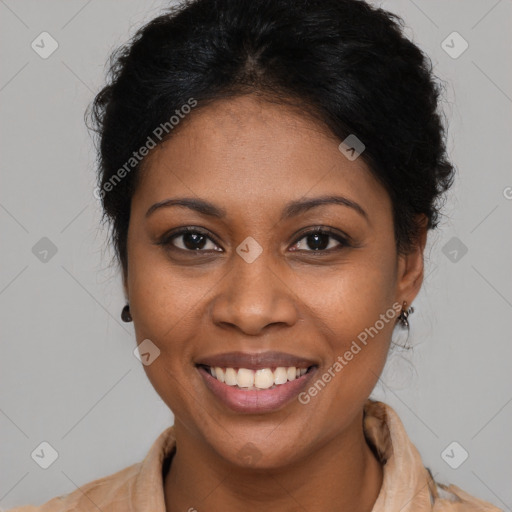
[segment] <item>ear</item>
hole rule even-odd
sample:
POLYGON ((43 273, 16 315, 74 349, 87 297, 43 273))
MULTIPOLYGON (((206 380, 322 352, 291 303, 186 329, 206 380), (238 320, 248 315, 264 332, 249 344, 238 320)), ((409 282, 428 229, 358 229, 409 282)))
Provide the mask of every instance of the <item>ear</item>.
POLYGON ((399 255, 397 281, 397 295, 396 300, 401 303, 404 299, 410 305, 417 295, 423 282, 424 274, 424 249, 426 244, 428 219, 423 213, 417 216, 416 221, 419 227, 418 231, 418 235, 410 251, 404 255, 399 255))

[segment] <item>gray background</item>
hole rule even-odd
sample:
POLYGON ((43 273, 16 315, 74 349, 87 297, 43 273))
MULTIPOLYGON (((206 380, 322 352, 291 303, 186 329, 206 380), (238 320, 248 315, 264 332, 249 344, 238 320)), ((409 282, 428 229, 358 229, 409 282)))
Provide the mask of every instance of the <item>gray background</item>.
MULTIPOLYGON (((0 367, 0 508, 39 503, 141 460, 158 434, 172 422, 172 415, 151 386, 132 350, 136 347, 132 324, 123 324, 118 315, 124 303, 119 274, 109 264, 111 253, 99 224, 100 206, 94 195, 94 148, 83 122, 83 111, 103 82, 106 57, 143 23, 158 14, 163 1, 26 1, 0 0, 1 69, 0 74, 1 146, 0 230, 2 235, 0 275, 1 354, 0 367), (59 457, 46 471, 34 462, 30 454, 44 440, 57 450, 59 457), (60 47, 45 60, 30 47, 44 30, 50 33, 60 47), (57 248, 56 254, 41 252, 50 242, 57 248)), ((426 255, 426 278, 411 318, 412 353, 392 355, 374 395, 396 408, 410 436, 438 481, 450 482, 505 509, 512 510, 512 446, 509 435, 512 416, 511 356, 512 260, 511 213, 512 209, 511 136, 512 84, 510 62, 512 7, 511 0, 395 0, 379 4, 405 18, 408 35, 431 56, 438 76, 447 83, 445 111, 449 121, 449 152, 458 170, 457 181, 447 203, 440 231, 430 235, 426 255), (454 440, 470 455, 456 470, 450 467, 440 454, 454 440), (470 44, 458 58, 452 58, 440 44, 455 30, 470 44)), ((460 41, 447 39, 454 52, 461 48, 460 41)), ((455 447, 451 461, 461 457, 461 448, 455 447)))

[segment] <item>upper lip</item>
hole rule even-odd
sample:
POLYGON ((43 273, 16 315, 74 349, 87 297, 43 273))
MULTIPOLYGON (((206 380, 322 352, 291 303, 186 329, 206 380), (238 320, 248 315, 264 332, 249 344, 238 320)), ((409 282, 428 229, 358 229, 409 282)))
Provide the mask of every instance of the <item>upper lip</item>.
POLYGON ((256 370, 262 368, 285 367, 308 368, 317 364, 313 361, 296 355, 275 351, 268 351, 259 353, 233 352, 217 354, 201 358, 196 361, 196 365, 204 365, 212 367, 231 368, 244 368, 256 370))

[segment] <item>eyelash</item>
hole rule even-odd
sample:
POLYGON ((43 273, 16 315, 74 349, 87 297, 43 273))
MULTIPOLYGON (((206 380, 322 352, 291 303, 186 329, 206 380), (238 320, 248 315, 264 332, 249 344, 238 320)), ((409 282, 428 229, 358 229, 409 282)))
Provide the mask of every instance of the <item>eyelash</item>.
MULTIPOLYGON (((350 247, 351 245, 348 238, 340 234, 336 231, 330 228, 320 227, 314 227, 314 228, 300 234, 298 238, 297 237, 291 246, 295 245, 300 241, 309 236, 317 234, 323 235, 327 235, 340 243, 340 246, 328 249, 310 250, 306 250, 298 249, 292 252, 304 252, 316 254, 325 253, 329 254, 332 252, 338 251, 346 247, 350 247)), ((219 245, 207 232, 200 228, 192 227, 186 227, 174 232, 164 235, 160 241, 157 244, 173 250, 184 252, 194 253, 211 252, 211 250, 205 250, 199 249, 195 250, 183 249, 175 246, 171 243, 174 239, 186 234, 192 233, 199 234, 206 237, 216 245, 219 245)))

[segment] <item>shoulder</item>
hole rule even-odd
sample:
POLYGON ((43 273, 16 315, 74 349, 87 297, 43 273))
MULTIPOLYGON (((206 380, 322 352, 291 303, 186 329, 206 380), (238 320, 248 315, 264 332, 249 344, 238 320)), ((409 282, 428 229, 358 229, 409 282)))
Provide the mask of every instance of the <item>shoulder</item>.
POLYGON ((435 483, 435 488, 433 492, 435 496, 433 511, 438 512, 503 512, 503 510, 486 501, 480 499, 468 493, 454 484, 446 485, 435 483))
POLYGON ((372 512, 386 512, 390 510, 400 510, 404 512, 430 511, 435 512, 500 512, 502 509, 469 494, 455 485, 444 485, 435 481, 430 471, 424 466, 421 456, 409 437, 396 411, 388 405, 380 401, 370 400, 365 404, 364 417, 364 430, 368 441, 384 468, 382 489, 372 512))
POLYGON ((100 508, 103 512, 107 512, 114 509, 104 507, 107 507, 114 502, 119 506, 118 510, 130 510, 130 505, 129 501, 130 494, 130 490, 139 473, 141 463, 139 462, 110 475, 97 479, 79 487, 73 492, 55 497, 40 506, 28 505, 10 509, 6 512, 65 512, 73 510, 79 510, 85 512, 93 511, 97 512, 100 508))
POLYGON ((39 506, 28 505, 11 509, 6 512, 66 512, 70 511, 91 512, 117 512, 133 510, 150 510, 154 511, 165 510, 162 473, 164 466, 175 451, 174 425, 162 432, 154 442, 146 456, 142 461, 127 467, 117 472, 90 482, 65 495, 58 496, 39 506))

